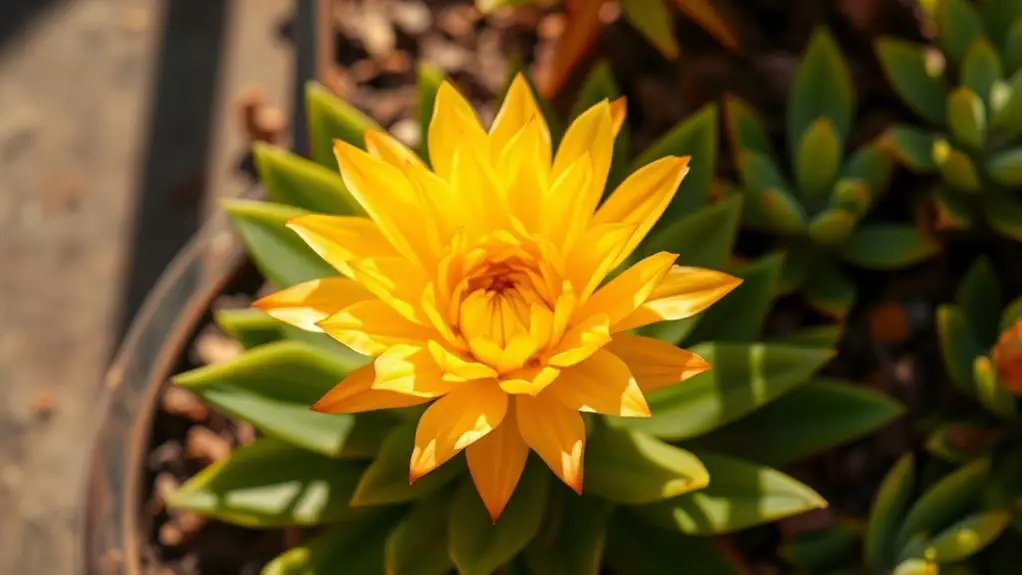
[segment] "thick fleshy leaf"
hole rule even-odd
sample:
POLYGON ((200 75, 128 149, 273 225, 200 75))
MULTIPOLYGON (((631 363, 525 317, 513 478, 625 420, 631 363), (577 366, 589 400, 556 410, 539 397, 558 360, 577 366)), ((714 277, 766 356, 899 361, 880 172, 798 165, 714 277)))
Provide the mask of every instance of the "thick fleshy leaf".
POLYGON ((955 303, 963 314, 979 344, 985 347, 993 346, 1002 330, 1000 328, 1001 312, 1005 305, 1005 294, 999 279, 988 258, 980 257, 971 267, 959 285, 955 298, 955 303))
POLYGON ((994 189, 989 192, 984 208, 985 216, 990 227, 1007 237, 1016 241, 1022 242, 1022 199, 1018 198, 1015 190, 1006 190, 994 189))
POLYGON ((778 555, 797 568, 814 573, 842 574, 841 567, 857 563, 861 537, 861 528, 858 523, 846 520, 821 529, 796 535, 791 540, 778 546, 778 555))
POLYGON ((951 146, 946 140, 939 139, 934 143, 933 153, 934 161, 944 181, 952 188, 960 192, 967 192, 972 193, 981 191, 982 183, 977 168, 967 153, 951 146))
POLYGON ((961 63, 964 59, 973 42, 984 37, 983 25, 978 15, 968 0, 940 0, 937 4, 935 19, 937 27, 937 40, 943 51, 953 63, 961 63))
MULTIPOLYGON (((800 237, 807 229, 807 215, 804 208, 792 193, 781 187, 758 189, 751 188, 746 191, 742 216, 743 223, 750 229, 787 236, 800 237)), ((742 159, 746 161, 754 158, 746 157, 742 159)))
POLYGON ((855 107, 855 93, 848 67, 833 36, 822 26, 814 32, 797 71, 789 94, 787 128, 790 149, 793 155, 797 154, 802 138, 812 124, 820 118, 825 118, 832 124, 838 141, 842 141, 849 134, 855 107))
POLYGON ((875 199, 887 191, 893 166, 890 155, 884 151, 879 141, 859 147, 850 157, 842 168, 840 175, 842 181, 862 181, 868 185, 871 199, 875 199))
POLYGON ((337 460, 307 451, 270 438, 261 438, 252 444, 235 450, 228 459, 209 466, 176 491, 168 503, 173 508, 190 510, 233 524, 259 528, 299 525, 316 525, 345 518, 353 513, 347 502, 364 467, 361 463, 337 460))
POLYGON ((982 458, 963 466, 936 482, 919 497, 909 510, 897 534, 895 548, 904 549, 916 535, 934 533, 966 515, 979 504, 981 495, 990 470, 990 459, 982 458))
POLYGON ((265 344, 283 340, 293 340, 312 344, 331 352, 339 354, 346 360, 354 364, 361 364, 368 359, 343 346, 325 334, 308 332, 283 323, 254 308, 236 308, 219 310, 214 313, 216 323, 231 337, 239 341, 245 349, 251 349, 265 344))
POLYGON ((978 10, 986 32, 994 44, 998 46, 1003 46, 1007 40, 1010 28, 1022 15, 1022 1, 1016 0, 985 0, 979 3, 978 10))
POLYGON ((422 499, 434 493, 446 485, 465 470, 464 463, 459 459, 442 466, 433 472, 417 480, 413 484, 409 482, 409 464, 414 446, 416 422, 412 421, 395 428, 388 433, 372 463, 361 476, 351 500, 351 506, 356 507, 386 505, 422 499))
MULTIPOLYGON (((1022 131, 1022 79, 1022 69, 1005 81, 996 83, 992 89, 990 106, 991 110, 992 130, 1001 141, 1013 141, 1022 131)), ((1020 52, 1022 52, 1022 26, 1019 26, 1020 36, 1020 52)))
POLYGON ((900 562, 894 570, 892 575, 931 575, 937 572, 937 566, 922 559, 912 558, 900 562))
POLYGON ((831 121, 826 117, 821 116, 810 124, 802 135, 797 145, 794 170, 800 191, 806 200, 818 203, 825 194, 829 193, 836 179, 843 151, 843 144, 831 121))
POLYGON ((176 376, 174 382, 198 394, 211 404, 233 416, 250 423, 262 432, 308 450, 332 456, 342 455, 354 422, 351 417, 309 412, 309 407, 358 366, 346 362, 336 355, 305 343, 283 341, 262 346, 228 362, 207 366, 176 376))
POLYGON ((994 181, 999 184, 1010 187, 1017 187, 1022 186, 1022 148, 1016 148, 1000 152, 991 156, 986 165, 987 172, 994 181))
POLYGON ((1001 382, 996 368, 988 357, 984 356, 975 357, 973 368, 973 376, 976 387, 975 392, 976 397, 983 406, 991 412, 1005 419, 1010 420, 1014 418, 1017 408, 1014 396, 1001 382))
POLYGON ((983 102, 978 95, 967 87, 962 86, 952 91, 949 97, 947 109, 947 122, 952 134, 958 141, 972 149, 979 149, 985 144, 987 128, 986 113, 983 102))
POLYGON ((689 163, 690 172, 686 176, 682 186, 666 210, 662 221, 668 222, 689 216, 694 211, 706 205, 709 200, 710 183, 716 171, 718 140, 718 108, 716 104, 707 104, 692 114, 643 151, 631 165, 634 170, 664 156, 691 156, 689 163))
POLYGON ((843 334, 843 329, 841 325, 834 324, 803 328, 791 332, 782 337, 772 339, 776 343, 784 343, 798 346, 815 347, 826 349, 836 348, 843 334))
POLYGON ((856 215, 850 211, 843 208, 827 208, 815 216, 810 223, 808 230, 810 239, 822 246, 829 248, 835 248, 844 243, 855 230, 858 219, 856 215))
POLYGON ((448 551, 448 528, 450 506, 453 499, 453 490, 446 490, 417 502, 408 513, 387 536, 384 548, 384 572, 405 575, 447 575, 453 567, 448 551))
POLYGON ((601 426, 589 438, 587 446, 585 490, 612 502, 633 505, 656 502, 705 487, 710 479, 705 468, 698 458, 687 451, 670 445, 639 431, 601 426))
POLYGON ((614 424, 637 429, 661 438, 678 440, 698 436, 744 416, 758 409, 804 383, 833 356, 832 351, 775 344, 748 344, 709 343, 695 346, 691 350, 706 359, 713 369, 690 379, 683 384, 665 388, 646 397, 654 416, 649 418, 613 420, 614 424))
POLYGON ((437 93, 441 84, 447 79, 442 70, 426 62, 420 62, 418 69, 417 92, 417 112, 420 129, 419 155, 424 161, 429 162, 428 143, 428 136, 429 126, 432 119, 437 93))
POLYGON ((673 221, 667 226, 649 236, 633 257, 634 261, 661 251, 666 251, 679 254, 676 264, 681 265, 717 269, 724 267, 731 253, 737 234, 741 210, 741 198, 735 197, 718 204, 703 208, 673 221))
POLYGON ((812 489, 779 471, 722 455, 700 451, 696 454, 704 463, 713 479, 707 488, 686 494, 661 502, 634 508, 641 516, 657 525, 694 535, 705 535, 726 533, 774 521, 814 509, 826 507, 828 503, 812 489))
POLYGON ((337 171, 329 169, 275 146, 257 142, 253 147, 253 154, 262 185, 271 201, 315 212, 352 215, 359 215, 363 213, 361 206, 350 195, 337 171))
POLYGON ((942 305, 937 308, 937 327, 941 350, 945 365, 952 380, 963 392, 971 395, 975 393, 976 389, 973 372, 974 361, 979 356, 987 352, 973 333, 966 317, 957 306, 942 305))
POLYGON ((815 308, 835 318, 844 318, 854 304, 857 296, 857 287, 841 268, 837 261, 829 259, 819 259, 809 275, 803 289, 807 301, 815 308))
POLYGON ((240 235, 248 253, 265 278, 278 287, 282 288, 313 279, 337 275, 336 271, 324 261, 293 232, 285 227, 288 220, 308 212, 287 206, 265 202, 232 199, 223 201, 223 205, 240 235))
POLYGON ((364 134, 367 129, 381 129, 376 123, 350 105, 340 100, 324 87, 315 83, 308 83, 306 87, 306 104, 308 119, 311 158, 317 163, 331 170, 337 170, 337 165, 334 153, 334 140, 341 140, 358 147, 364 146, 364 134))
MULTIPOLYGON (((1008 30, 1007 37, 1003 43, 998 43, 1002 47, 1002 53, 1005 66, 1008 70, 1018 71, 1022 64, 1022 18, 1016 18, 1011 22, 1008 30)), ((986 2, 986 4, 1009 4, 1009 2, 986 2)))
POLYGON ((741 98, 729 93, 724 95, 724 109, 725 129, 727 130, 733 157, 737 158, 740 151, 755 153, 763 157, 773 159, 774 155, 764 126, 758 114, 741 98))
POLYGON ((943 125, 946 115, 945 110, 947 94, 947 84, 945 78, 945 62, 940 54, 922 45, 893 38, 880 38, 875 45, 876 53, 889 82, 909 107, 926 120, 935 125, 943 125))
POLYGON ((938 138, 935 134, 905 125, 897 125, 888 129, 881 141, 881 145, 890 150, 898 161, 911 170, 920 173, 933 173, 938 169, 934 157, 934 148, 938 138))
POLYGON ((961 520, 934 536, 930 546, 925 553, 927 558, 942 564, 946 564, 965 560, 974 555, 989 545, 1003 533, 1011 519, 1011 514, 1005 510, 973 514, 961 520))
POLYGON ((369 574, 384 573, 384 542, 402 510, 394 507, 380 510, 365 511, 332 525, 324 534, 290 549, 272 561, 262 569, 261 575, 329 575, 343 573, 362 573, 369 574))
POLYGON ((671 60, 676 59, 679 53, 679 46, 674 36, 673 17, 663 0, 621 0, 621 8, 626 20, 659 50, 664 57, 671 60))
POLYGON ((797 389, 747 416, 697 439, 695 443, 713 451, 744 458, 749 461, 775 467, 780 467, 866 435, 887 424, 903 412, 903 408, 895 401, 879 393, 855 387, 848 383, 832 381, 816 381, 797 389))
POLYGON ((996 83, 1003 78, 1003 68, 999 57, 995 49, 985 37, 973 42, 962 66, 962 84, 980 97, 987 106, 991 106, 992 91, 996 83))
POLYGON ((451 506, 449 528, 449 553, 460 574, 467 575, 489 575, 514 557, 527 546, 540 531, 549 492, 549 475, 542 465, 528 465, 514 494, 498 520, 494 522, 481 501, 472 482, 466 481, 458 490, 451 506))
POLYGON ((842 250, 842 256, 851 263, 863 268, 887 270, 902 268, 916 264, 935 255, 940 249, 940 244, 933 239, 926 237, 916 226, 900 224, 863 224, 850 237, 842 250))
POLYGON ((562 488, 557 492, 560 496, 548 506, 548 516, 547 525, 555 527, 552 535, 536 537, 524 553, 530 575, 598 575, 601 567, 608 523, 613 507, 611 503, 595 497, 579 496, 562 488))
POLYGON ((856 218, 861 218, 866 214, 872 202, 871 186, 862 180, 841 179, 833 186, 828 203, 829 208, 844 210, 856 218))
POLYGON ((865 559, 868 566, 879 568, 892 562, 895 552, 894 538, 909 506, 915 483, 915 457, 910 453, 902 456, 886 475, 880 486, 871 508, 864 540, 865 559))
POLYGON ((671 529, 665 529, 648 523, 629 513, 623 512, 615 515, 610 523, 607 542, 606 561, 618 573, 649 575, 678 575, 680 565, 685 565, 686 572, 719 575, 740 575, 745 572, 732 561, 728 553, 715 538, 688 536, 671 529))
POLYGON ((779 256, 771 255, 750 263, 734 271, 734 275, 742 280, 741 284, 705 312, 695 327, 685 340, 688 344, 707 341, 730 342, 750 342, 758 339, 767 315, 778 292, 779 279, 783 261, 779 256))

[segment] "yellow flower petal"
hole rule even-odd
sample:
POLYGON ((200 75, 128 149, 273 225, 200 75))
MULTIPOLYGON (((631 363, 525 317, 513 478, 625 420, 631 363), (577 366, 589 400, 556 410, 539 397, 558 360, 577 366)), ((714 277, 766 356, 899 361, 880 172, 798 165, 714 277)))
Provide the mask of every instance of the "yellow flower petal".
POLYGON ((589 189, 595 176, 592 161, 588 153, 583 152, 564 170, 556 178, 550 188, 540 218, 540 233, 554 244, 565 250, 572 246, 586 228, 591 216, 591 208, 587 211, 585 191, 589 189))
POLYGON ((623 333, 617 333, 605 349, 615 355, 628 365, 642 392, 647 394, 672 385, 709 370, 710 366, 703 358, 696 354, 657 339, 623 333))
POLYGON ((498 375, 495 369, 482 363, 463 358, 457 353, 448 349, 436 341, 430 341, 426 347, 443 374, 444 380, 458 382, 480 379, 494 378, 498 375))
POLYGON ((397 344, 389 348, 374 361, 376 375, 372 387, 376 390, 387 390, 409 395, 425 398, 439 397, 451 391, 456 384, 442 379, 442 372, 428 351, 420 347, 403 344, 397 344))
POLYGON ((615 138, 618 136, 626 118, 627 106, 627 102, 626 98, 622 96, 614 100, 610 103, 611 107, 612 131, 615 138))
POLYGON ((597 314, 589 317, 584 321, 570 328, 561 339, 548 361, 549 364, 558 367, 566 367, 574 365, 587 359, 611 340, 609 328, 610 322, 607 314, 597 314))
POLYGON ((324 331, 316 324, 340 310, 355 303, 373 298, 373 295, 360 284, 347 278, 338 277, 317 279, 298 284, 266 296, 256 301, 252 305, 274 318, 304 330, 314 332, 324 331))
POLYGON ((351 272, 348 262, 356 259, 382 257, 397 257, 397 253, 373 221, 363 217, 321 215, 316 214, 295 217, 289 220, 287 226, 298 235, 321 258, 340 272, 350 276, 351 272))
POLYGON ((407 319, 423 325, 428 325, 429 321, 419 304, 421 294, 427 284, 427 279, 422 270, 410 265, 406 259, 399 257, 382 257, 356 260, 349 262, 352 278, 361 283, 371 292, 407 319))
POLYGON ((364 132, 365 148, 368 153, 403 171, 410 167, 426 169, 426 166, 416 154, 395 138, 384 132, 371 129, 364 132))
POLYGON ((517 134, 530 122, 534 122, 540 136, 538 145, 546 148, 540 150, 540 157, 550 158, 551 152, 551 142, 550 133, 544 117, 536 102, 531 89, 522 74, 518 73, 512 81, 501 107, 497 113, 490 130, 490 140, 495 161, 499 158, 512 138, 517 134))
POLYGON ((371 363, 357 369, 351 373, 341 382, 314 404, 310 409, 317 412, 339 414, 359 413, 368 411, 409 407, 427 402, 430 399, 388 391, 371 389, 375 379, 375 369, 371 363))
POLYGON ((567 407, 552 397, 541 395, 535 397, 528 395, 515 395, 516 407, 516 419, 522 438, 543 460, 552 471, 566 484, 578 493, 582 493, 583 467, 583 458, 585 439, 585 425, 581 415, 577 411, 567 407))
POLYGON ((543 201, 550 185, 551 153, 549 136, 543 119, 531 118, 526 124, 504 147, 496 165, 496 169, 499 180, 506 186, 509 209, 527 230, 538 231, 542 214, 543 201))
POLYGON ((667 252, 659 252, 645 258, 626 270, 595 292, 591 298, 582 305, 578 312, 578 317, 587 317, 597 314, 605 314, 613 326, 643 305, 668 274, 678 256, 667 252))
POLYGON ((581 301, 587 300, 604 280, 607 275, 621 258, 622 248, 635 229, 635 225, 626 223, 608 223, 592 227, 581 237, 567 259, 565 264, 567 277, 578 292, 581 301))
POLYGON ((494 523, 506 506, 517 485, 526 463, 529 450, 518 431, 514 416, 514 402, 509 402, 508 411, 501 424, 484 437, 466 448, 466 457, 471 477, 494 523))
POLYGON ((558 379, 544 391, 542 395, 551 397, 568 407, 574 410, 626 417, 649 417, 650 411, 639 385, 626 363, 609 351, 599 350, 586 360, 563 371, 558 379))
POLYGON ((506 415, 508 399, 493 380, 459 384, 455 389, 431 405, 422 415, 417 428, 415 442, 410 464, 410 481, 414 481, 447 461, 461 450, 482 438, 498 426, 506 415))
POLYGON ((667 156, 645 166, 630 175, 607 199, 599 208, 592 220, 594 226, 613 222, 630 223, 635 225, 633 233, 622 248, 615 266, 626 258, 639 244, 658 220, 672 200, 683 178, 688 172, 689 157, 667 156))
POLYGON ((393 345, 418 343, 423 344, 436 335, 434 331, 426 327, 408 320, 389 305, 378 299, 371 299, 355 303, 319 322, 317 326, 335 339, 359 353, 371 356, 377 356, 393 345))
POLYGON ((450 181, 454 164, 455 151, 462 145, 476 150, 485 157, 489 157, 490 151, 489 137, 478 120, 472 107, 450 83, 445 81, 440 86, 437 92, 433 113, 428 132, 428 146, 430 160, 436 174, 444 180, 450 181))
POLYGON ((576 118, 565 133, 560 143, 553 163, 552 178, 555 182, 581 155, 588 154, 591 162, 592 176, 590 183, 586 188, 578 190, 580 207, 579 212, 583 214, 588 222, 602 196, 610 166, 613 148, 613 138, 611 106, 608 101, 603 100, 576 118))
POLYGON ((537 395, 556 380, 561 373, 560 369, 549 366, 542 367, 529 367, 509 374, 500 380, 500 388, 506 392, 513 395, 522 394, 537 395))
POLYGON ((460 204, 469 213, 469 219, 465 223, 465 228, 477 237, 499 229, 506 229, 509 224, 509 209, 506 196, 491 167, 480 151, 464 143, 454 151, 453 170, 449 180, 454 202, 460 204))
POLYGON ((665 278, 652 292, 646 302, 630 314, 613 325, 611 330, 615 332, 634 328, 657 322, 687 318, 701 312, 724 296, 740 284, 742 280, 725 273, 708 269, 680 266, 673 266, 665 278))

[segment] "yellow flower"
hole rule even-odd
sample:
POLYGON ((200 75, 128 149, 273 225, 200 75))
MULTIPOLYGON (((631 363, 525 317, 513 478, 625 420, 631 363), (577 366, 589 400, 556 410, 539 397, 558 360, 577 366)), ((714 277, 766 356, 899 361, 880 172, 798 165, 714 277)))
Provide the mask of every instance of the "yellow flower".
POLYGON ((673 265, 677 256, 663 251, 647 257, 601 286, 609 273, 625 261, 665 210, 688 169, 688 158, 665 157, 639 169, 599 206, 610 164, 613 140, 624 116, 623 102, 601 102, 574 120, 554 155, 549 130, 524 79, 515 79, 488 133, 467 103, 450 84, 441 85, 427 138, 432 170, 390 135, 373 131, 365 133, 366 151, 336 140, 335 153, 345 184, 370 217, 304 215, 287 225, 342 275, 296 285, 259 300, 255 305, 276 318, 307 330, 323 332, 375 360, 352 373, 312 408, 323 413, 351 413, 431 403, 419 421, 409 469, 412 482, 465 450, 470 473, 494 521, 511 497, 531 448, 568 485, 581 492, 585 428, 580 411, 630 417, 649 416, 644 395, 709 369, 702 357, 663 342, 627 333, 629 328, 695 315, 734 288, 740 280, 721 272, 673 265))

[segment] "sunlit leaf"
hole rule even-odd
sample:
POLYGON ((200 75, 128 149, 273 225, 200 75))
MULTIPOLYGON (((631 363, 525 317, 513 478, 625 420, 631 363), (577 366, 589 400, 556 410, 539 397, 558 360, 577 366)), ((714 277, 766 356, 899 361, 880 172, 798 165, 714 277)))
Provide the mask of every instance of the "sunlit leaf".
POLYGON ((706 486, 710 479, 703 464, 691 453, 638 431, 603 426, 594 431, 587 442, 585 466, 586 491, 612 502, 631 505, 655 502, 706 486))
POLYGON ((820 118, 825 118, 832 124, 838 141, 842 141, 849 134, 855 106, 855 94, 850 72, 837 44, 830 32, 821 27, 814 32, 799 67, 789 94, 787 125, 790 151, 795 155, 804 135, 811 125, 820 118))
POLYGON ((945 64, 940 54, 929 52, 925 46, 893 38, 880 38, 875 45, 876 53, 888 80, 898 94, 912 110, 934 125, 943 125, 945 118, 945 107, 947 95, 947 84, 945 78, 945 64))
POLYGON ((311 158, 317 163, 331 170, 337 170, 337 165, 333 150, 333 140, 338 139, 359 147, 364 147, 364 134, 367 129, 381 129, 373 120, 350 105, 337 98, 327 88, 310 81, 305 90, 309 132, 311 158))
POLYGON ((286 551, 263 568, 262 575, 342 575, 346 573, 373 574, 384 572, 383 555, 384 540, 395 521, 400 515, 400 510, 391 508, 362 513, 335 523, 323 534, 286 551))
POLYGON ((919 497, 909 510, 896 536, 896 548, 904 548, 916 534, 933 533, 948 526, 965 515, 977 505, 990 469, 990 459, 979 459, 956 470, 935 483, 919 497))
POLYGON ((880 486, 872 505, 864 540, 865 558, 867 565, 877 569, 891 562, 895 551, 894 538, 908 509, 915 484, 915 457, 910 453, 901 457, 886 475, 880 486))
POLYGON ((453 490, 446 490, 416 502, 408 513, 387 536, 384 551, 385 572, 404 575, 447 575, 453 567, 448 551, 448 533, 449 511, 453 496, 453 490))

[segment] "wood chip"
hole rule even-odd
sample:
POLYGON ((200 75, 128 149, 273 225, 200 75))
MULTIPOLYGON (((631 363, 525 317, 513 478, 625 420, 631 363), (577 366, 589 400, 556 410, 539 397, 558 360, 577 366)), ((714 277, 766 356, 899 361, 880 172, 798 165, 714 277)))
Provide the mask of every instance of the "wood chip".
POLYGON ((432 14, 427 6, 421 2, 417 1, 407 1, 403 2, 396 2, 391 4, 390 15, 396 26, 404 32, 413 36, 417 36, 427 32, 433 24, 432 14))
POLYGON ((870 311, 867 318, 868 330, 871 339, 876 342, 890 345, 904 343, 912 336, 912 329, 905 306, 896 302, 884 302, 873 307, 870 311))
POLYGON ((204 426, 194 426, 188 430, 185 445, 185 453, 187 458, 199 461, 207 464, 222 461, 228 458, 231 453, 230 443, 225 439, 204 426))
POLYGON ((32 413, 36 418, 41 420, 46 419, 52 416, 56 408, 56 401, 55 394, 50 390, 44 389, 36 392, 32 407, 32 413))
POLYGON ((244 351, 240 343, 222 333, 214 327, 206 330, 199 334, 194 345, 195 352, 199 361, 203 364, 210 365, 222 363, 235 359, 244 351))
POLYGON ((208 410, 200 398, 187 389, 174 385, 170 385, 163 393, 161 399, 161 408, 167 413, 185 418, 196 423, 203 422, 208 416, 208 410))

